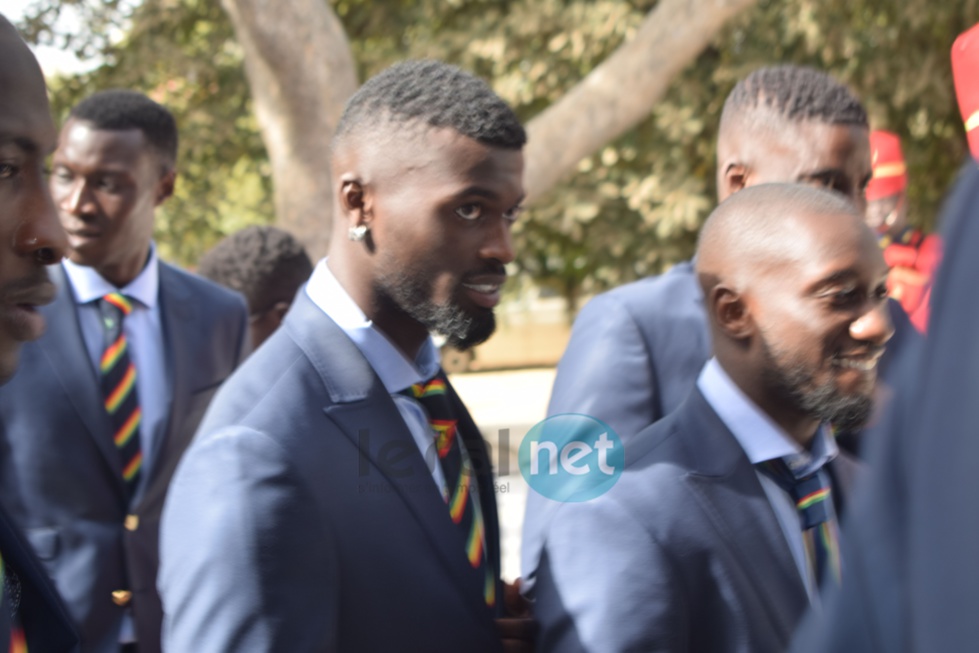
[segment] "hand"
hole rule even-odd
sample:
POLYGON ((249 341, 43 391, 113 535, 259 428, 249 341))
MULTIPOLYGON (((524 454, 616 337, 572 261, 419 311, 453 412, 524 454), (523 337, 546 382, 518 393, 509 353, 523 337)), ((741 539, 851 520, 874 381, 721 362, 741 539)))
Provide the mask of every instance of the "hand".
POLYGON ((537 623, 532 616, 531 605, 520 593, 520 578, 513 583, 504 583, 504 600, 503 605, 505 617, 495 620, 502 639, 505 653, 532 653, 535 646, 537 627, 537 623))

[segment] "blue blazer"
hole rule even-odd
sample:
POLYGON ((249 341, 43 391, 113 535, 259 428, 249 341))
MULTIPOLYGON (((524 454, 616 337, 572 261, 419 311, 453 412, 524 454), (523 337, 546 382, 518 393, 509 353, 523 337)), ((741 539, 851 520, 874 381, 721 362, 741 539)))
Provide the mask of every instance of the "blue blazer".
MULTIPOLYGON (((79 641, 70 619, 46 573, 5 513, 0 509, 0 553, 3 557, 6 572, 14 571, 18 578, 21 592, 18 613, 28 646, 28 651, 42 651, 46 653, 74 653, 79 651, 79 641)), ((12 621, 5 601, 0 616, 0 646, 5 647, 10 642, 12 621)))
MULTIPOLYGON (((163 516, 160 588, 165 610, 164 646, 170 651, 275 653, 424 651, 428 653, 501 652, 493 611, 484 602, 485 577, 468 564, 462 532, 453 522, 429 470, 389 393, 352 340, 301 291, 281 327, 221 388, 176 474, 163 516)), ((488 560, 499 570, 497 511, 485 444, 479 436, 463 441, 478 467, 477 482, 485 521, 488 560)), ((478 433, 456 394, 449 393, 463 419, 462 433, 478 433)))
POLYGON ((67 279, 60 265, 51 272, 59 291, 53 304, 41 309, 47 320, 47 331, 39 341, 23 346, 19 371, 0 392, 0 503, 18 524, 55 583, 78 628, 84 652, 116 652, 124 609, 113 601, 113 591, 129 590, 141 653, 159 651, 162 610, 155 587, 158 558, 159 518, 172 474, 217 388, 244 357, 247 345, 247 312, 241 296, 161 262, 159 279, 162 322, 172 390, 172 403, 163 437, 158 439, 145 489, 128 507, 118 453, 113 444, 98 380, 86 349, 67 279))
MULTIPOLYGON (((650 651, 678 653, 784 653, 797 622, 808 605, 807 593, 777 518, 751 464, 733 436, 696 387, 676 411, 635 436, 626 454, 626 466, 617 484, 604 495, 587 502, 557 504, 543 528, 542 546, 530 593, 540 625, 539 651, 556 653, 650 651)), ((840 497, 845 497, 857 471, 856 464, 844 454, 830 465, 840 497)))

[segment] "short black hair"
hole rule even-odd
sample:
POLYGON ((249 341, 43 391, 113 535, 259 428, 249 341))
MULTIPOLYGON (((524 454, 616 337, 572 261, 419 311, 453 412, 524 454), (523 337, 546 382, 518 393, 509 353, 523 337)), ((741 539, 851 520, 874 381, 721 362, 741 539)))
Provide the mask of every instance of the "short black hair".
POLYGON ((521 149, 526 142, 526 133, 512 109, 482 80, 456 67, 439 61, 425 60, 410 60, 393 65, 366 82, 349 100, 337 127, 334 143, 341 141, 346 135, 375 125, 384 120, 402 123, 416 121, 434 128, 450 127, 463 135, 488 145, 509 149, 521 149))
POLYGON ((780 65, 758 69, 739 82, 727 97, 722 112, 722 123, 733 114, 764 107, 775 111, 785 119, 793 122, 816 121, 834 125, 848 125, 869 127, 868 116, 859 99, 844 85, 826 73, 812 68, 792 65, 780 65))
POLYGON ((311 261, 302 245, 289 232, 270 226, 250 226, 226 237, 200 259, 197 272, 202 276, 243 294, 247 301, 250 314, 255 315, 268 311, 280 302, 291 303, 300 286, 308 280, 313 268, 311 261))
POLYGON ((165 170, 173 169, 176 163, 178 143, 178 134, 175 119, 169 110, 141 93, 122 89, 112 89, 95 93, 81 101, 71 111, 68 117, 91 123, 96 129, 109 130, 121 130, 138 129, 143 133, 146 140, 157 152, 165 170))

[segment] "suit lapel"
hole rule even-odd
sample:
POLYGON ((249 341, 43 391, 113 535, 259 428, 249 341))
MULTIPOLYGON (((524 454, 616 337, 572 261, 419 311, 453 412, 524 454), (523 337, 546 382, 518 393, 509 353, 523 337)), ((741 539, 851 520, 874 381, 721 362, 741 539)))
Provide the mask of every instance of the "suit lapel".
POLYGON ((324 407, 324 412, 361 452, 361 473, 367 473, 366 482, 373 476, 389 483, 425 532, 435 553, 479 623, 489 623, 486 605, 481 601, 484 579, 468 564, 462 532, 451 520, 448 509, 431 477, 431 473, 391 397, 369 364, 354 344, 304 293, 299 293, 284 326, 303 350, 319 374, 330 395, 330 403, 324 407), (397 462, 393 465, 391 452, 397 452, 397 462))
POLYGON ((122 479, 122 463, 118 451, 111 440, 111 426, 103 406, 100 384, 83 338, 71 288, 62 267, 57 266, 50 269, 51 278, 58 289, 56 300, 49 306, 41 309, 45 316, 47 324, 47 333, 38 344, 54 370, 71 404, 109 467, 121 496, 125 497, 127 492, 122 479))
POLYGON ((734 437, 696 388, 679 411, 682 433, 692 441, 688 451, 694 459, 693 472, 685 479, 701 507, 718 533, 718 543, 727 547, 744 572, 743 578, 767 613, 768 620, 777 630, 782 640, 788 643, 800 616, 808 606, 807 592, 775 514, 752 466, 734 437))

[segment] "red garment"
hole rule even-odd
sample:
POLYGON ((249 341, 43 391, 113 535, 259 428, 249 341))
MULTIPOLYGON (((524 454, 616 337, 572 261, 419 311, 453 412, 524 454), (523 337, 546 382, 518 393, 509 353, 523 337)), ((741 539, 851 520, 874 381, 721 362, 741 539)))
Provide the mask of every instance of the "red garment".
POLYGON ((888 277, 888 289, 890 296, 898 300, 918 330, 925 333, 927 325, 929 292, 933 276, 941 258, 941 242, 938 236, 933 234, 926 236, 919 231, 908 229, 899 241, 884 246, 884 258, 891 271, 888 277))

